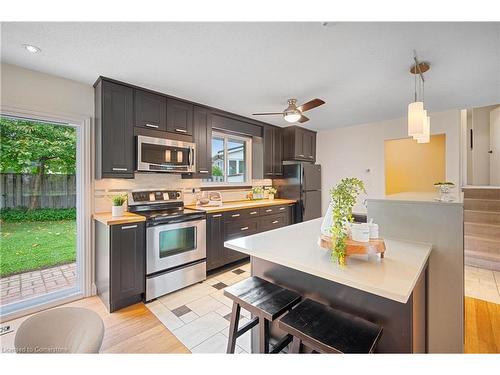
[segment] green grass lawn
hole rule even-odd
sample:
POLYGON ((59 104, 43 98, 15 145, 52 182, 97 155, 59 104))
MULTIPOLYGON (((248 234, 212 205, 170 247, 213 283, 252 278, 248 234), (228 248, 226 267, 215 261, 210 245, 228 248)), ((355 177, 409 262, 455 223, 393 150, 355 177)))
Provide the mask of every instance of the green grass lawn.
POLYGON ((0 276, 3 277, 18 273, 34 270, 71 262, 76 261, 76 222, 73 220, 65 220, 63 221, 31 222, 9 222, 1 224, 0 255, 0 276))

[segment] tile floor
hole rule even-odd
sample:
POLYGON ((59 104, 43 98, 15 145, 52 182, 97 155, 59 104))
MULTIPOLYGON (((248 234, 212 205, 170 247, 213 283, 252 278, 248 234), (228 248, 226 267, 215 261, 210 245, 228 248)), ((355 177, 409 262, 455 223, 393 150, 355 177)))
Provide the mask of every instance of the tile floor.
POLYGON ((465 271, 465 294, 466 296, 475 298, 498 304, 500 304, 500 272, 488 270, 470 266, 466 266, 465 271))
POLYGON ((4 305, 51 292, 65 288, 73 287, 76 282, 76 263, 70 263, 64 265, 28 272, 6 277, 0 279, 1 293, 1 304, 4 305))
MULTIPOLYGON (((250 264, 248 263, 208 277, 204 282, 196 284, 160 298, 146 305, 171 332, 193 353, 225 353, 226 351, 231 313, 232 301, 223 295, 223 289, 250 276, 250 264)), ((243 335, 237 340, 236 353, 250 353, 250 331, 243 335)), ((244 325, 249 321, 250 313, 242 308, 240 325, 244 325)))
MULTIPOLYGON (((227 344, 232 301, 223 295, 224 288, 250 276, 250 264, 248 263, 211 276, 202 283, 194 285, 160 298, 146 305, 173 334, 193 353, 225 353, 227 344)), ((495 303, 500 304, 500 273, 474 267, 467 266, 465 270, 465 295, 471 297, 495 303)), ((236 353, 250 353, 250 330, 237 340, 236 353)), ((242 309, 241 326, 249 321, 250 315, 246 310, 242 309)))

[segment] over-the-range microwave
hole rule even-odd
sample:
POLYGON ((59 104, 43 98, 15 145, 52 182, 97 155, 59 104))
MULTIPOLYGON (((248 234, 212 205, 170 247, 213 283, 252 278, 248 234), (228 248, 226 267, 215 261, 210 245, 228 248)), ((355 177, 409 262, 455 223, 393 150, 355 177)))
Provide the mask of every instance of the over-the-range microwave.
POLYGON ((195 150, 196 148, 194 143, 166 139, 139 135, 137 138, 137 171, 167 172, 178 173, 191 173, 196 171, 195 166, 195 150))

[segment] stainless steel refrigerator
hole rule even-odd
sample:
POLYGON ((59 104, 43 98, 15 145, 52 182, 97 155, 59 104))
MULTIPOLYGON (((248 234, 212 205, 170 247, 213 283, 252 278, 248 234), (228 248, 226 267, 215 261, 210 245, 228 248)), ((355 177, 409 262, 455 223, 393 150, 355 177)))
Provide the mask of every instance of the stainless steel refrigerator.
POLYGON ((321 217, 321 165, 306 163, 294 163, 283 165, 283 178, 273 180, 273 185, 278 189, 278 197, 297 200, 295 212, 295 222, 301 222, 321 217))

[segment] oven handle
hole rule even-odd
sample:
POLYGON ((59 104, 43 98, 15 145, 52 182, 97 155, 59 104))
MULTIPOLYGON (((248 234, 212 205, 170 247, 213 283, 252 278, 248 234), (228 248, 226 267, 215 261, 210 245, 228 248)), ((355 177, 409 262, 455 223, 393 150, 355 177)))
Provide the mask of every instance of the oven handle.
POLYGON ((185 219, 173 220, 167 223, 156 223, 158 224, 152 223, 147 223, 149 228, 157 228, 161 226, 165 226, 172 225, 181 224, 185 223, 190 225, 184 225, 187 226, 195 226, 201 223, 207 222, 205 216, 194 216, 192 219, 188 220, 185 219))

